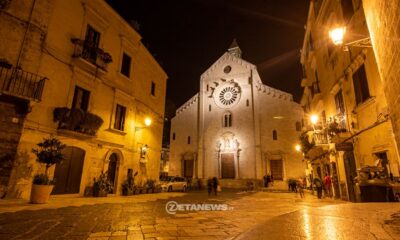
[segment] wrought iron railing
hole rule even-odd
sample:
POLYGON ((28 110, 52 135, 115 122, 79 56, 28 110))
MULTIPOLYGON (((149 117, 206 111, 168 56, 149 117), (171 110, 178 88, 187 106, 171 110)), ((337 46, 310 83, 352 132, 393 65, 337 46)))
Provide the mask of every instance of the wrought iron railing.
POLYGON ((1 94, 6 94, 26 98, 35 100, 40 101, 41 99, 46 77, 45 77, 16 68, 8 68, 0 65, 0 90, 1 94))
POLYGON ((100 68, 104 70, 106 70, 107 65, 112 62, 112 56, 108 53, 101 49, 96 47, 93 47, 92 44, 84 40, 74 38, 70 40, 75 46, 75 50, 73 56, 74 57, 78 57, 82 58, 100 68))

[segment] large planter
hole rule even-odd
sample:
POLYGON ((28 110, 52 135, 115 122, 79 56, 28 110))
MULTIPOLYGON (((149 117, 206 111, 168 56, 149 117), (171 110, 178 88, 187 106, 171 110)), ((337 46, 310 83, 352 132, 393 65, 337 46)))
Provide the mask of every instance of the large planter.
POLYGON ((36 204, 43 204, 48 202, 50 195, 53 189, 54 185, 41 185, 33 184, 32 187, 30 199, 30 202, 36 204))
POLYGON ((108 193, 106 190, 100 189, 94 189, 93 194, 94 197, 107 197, 108 193))

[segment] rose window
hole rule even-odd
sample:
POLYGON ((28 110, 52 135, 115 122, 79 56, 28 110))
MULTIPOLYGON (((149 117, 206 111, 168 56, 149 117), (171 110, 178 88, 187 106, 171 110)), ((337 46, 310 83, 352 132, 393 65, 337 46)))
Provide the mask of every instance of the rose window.
POLYGON ((222 90, 219 95, 219 99, 221 103, 227 106, 232 104, 236 101, 238 97, 238 93, 236 89, 233 87, 227 87, 223 89, 222 90))

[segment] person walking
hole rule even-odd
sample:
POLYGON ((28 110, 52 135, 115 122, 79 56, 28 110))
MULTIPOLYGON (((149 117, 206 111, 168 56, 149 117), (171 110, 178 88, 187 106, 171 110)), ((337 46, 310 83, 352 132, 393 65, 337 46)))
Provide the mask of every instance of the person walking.
POLYGON ((331 197, 332 197, 332 184, 331 177, 326 173, 323 181, 326 194, 326 196, 331 197))
POLYGON ((263 184, 265 188, 268 187, 267 176, 268 175, 264 175, 263 180, 263 184))
POLYGON ((297 182, 297 186, 298 190, 299 193, 301 198, 305 197, 304 196, 305 181, 304 180, 306 179, 302 178, 299 178, 297 182))
POLYGON ((274 179, 273 176, 273 174, 271 173, 270 178, 270 182, 272 184, 270 184, 272 188, 274 179))
POLYGON ((212 185, 215 196, 217 195, 218 187, 218 181, 217 177, 214 177, 212 180, 212 185))
POLYGON ((210 197, 213 187, 213 180, 210 178, 208 178, 207 183, 208 194, 210 197))
POLYGON ((320 200, 322 197, 322 186, 323 184, 321 180, 317 175, 313 180, 313 183, 317 191, 317 195, 320 200))

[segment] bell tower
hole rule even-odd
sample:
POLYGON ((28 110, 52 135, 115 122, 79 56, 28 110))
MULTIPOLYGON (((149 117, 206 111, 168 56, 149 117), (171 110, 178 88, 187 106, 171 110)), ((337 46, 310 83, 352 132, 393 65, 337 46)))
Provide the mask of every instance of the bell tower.
POLYGON ((230 46, 228 50, 229 53, 238 58, 241 58, 242 52, 238 45, 237 41, 235 40, 237 39, 234 39, 230 46))

